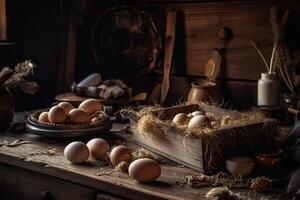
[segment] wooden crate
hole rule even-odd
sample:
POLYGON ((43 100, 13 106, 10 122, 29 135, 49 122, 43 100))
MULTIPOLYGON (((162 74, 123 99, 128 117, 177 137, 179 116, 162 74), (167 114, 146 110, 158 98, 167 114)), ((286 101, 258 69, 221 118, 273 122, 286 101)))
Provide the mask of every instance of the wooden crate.
MULTIPOLYGON (((179 163, 196 170, 205 173, 214 173, 224 169, 225 159, 230 156, 237 155, 243 155, 252 156, 257 152, 269 147, 273 144, 275 135, 277 130, 275 121, 266 119, 255 123, 250 123, 246 125, 224 130, 219 130, 215 132, 214 137, 207 137, 191 135, 188 136, 183 130, 173 126, 169 127, 170 126, 162 127, 165 133, 163 139, 159 140, 148 135, 139 133, 137 126, 140 117, 134 116, 132 122, 132 127, 134 142, 141 146, 165 157, 179 163), (228 142, 219 142, 226 140, 228 142)), ((200 105, 193 105, 181 106, 159 109, 151 111, 153 114, 159 116, 160 119, 165 120, 172 119, 174 115, 181 112, 188 113, 199 109, 222 116, 234 116, 238 117, 244 114, 242 113, 223 109, 205 104, 200 105)))

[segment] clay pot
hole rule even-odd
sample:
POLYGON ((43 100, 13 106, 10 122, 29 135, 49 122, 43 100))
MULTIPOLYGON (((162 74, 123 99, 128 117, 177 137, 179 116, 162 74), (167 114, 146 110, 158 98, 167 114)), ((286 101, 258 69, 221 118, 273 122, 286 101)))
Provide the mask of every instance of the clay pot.
POLYGON ((0 87, 0 130, 4 130, 8 128, 10 123, 12 120, 15 112, 15 108, 14 99, 10 91, 10 90, 5 87, 0 87))
POLYGON ((188 98, 187 99, 188 103, 206 102, 209 103, 220 103, 222 100, 223 95, 219 87, 216 83, 212 82, 204 81, 206 82, 199 82, 201 83, 193 82, 191 84, 191 88, 188 94, 188 98))

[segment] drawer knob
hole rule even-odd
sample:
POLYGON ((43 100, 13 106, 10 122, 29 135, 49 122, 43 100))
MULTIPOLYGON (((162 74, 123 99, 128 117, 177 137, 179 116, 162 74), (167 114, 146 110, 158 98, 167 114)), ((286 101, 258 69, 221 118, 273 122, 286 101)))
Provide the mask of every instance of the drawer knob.
POLYGON ((43 200, 51 200, 52 199, 52 195, 51 192, 47 191, 42 191, 41 194, 40 199, 43 200))

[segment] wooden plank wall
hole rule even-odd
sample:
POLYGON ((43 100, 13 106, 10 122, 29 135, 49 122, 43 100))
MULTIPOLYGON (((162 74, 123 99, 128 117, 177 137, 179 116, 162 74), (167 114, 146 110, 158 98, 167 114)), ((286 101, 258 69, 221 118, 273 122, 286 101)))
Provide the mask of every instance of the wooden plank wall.
POLYGON ((33 77, 30 77, 31 80, 35 80, 40 86, 38 93, 33 96, 24 93, 18 89, 13 91, 15 98, 17 111, 29 110, 48 106, 52 103, 55 95, 63 90, 58 91, 58 82, 59 68, 61 57, 60 51, 63 51, 66 41, 67 28, 64 28, 68 18, 67 13, 71 0, 48 0, 44 1, 28 0, 24 1, 12 0, 7 0, 7 23, 8 41, 13 43, 13 45, 4 45, 0 43, 0 68, 6 65, 13 66, 17 63, 29 59, 36 63, 38 67, 36 69, 33 77))
POLYGON ((264 53, 269 56, 271 54, 272 40, 271 26, 269 22, 269 5, 262 1, 218 1, 214 2, 200 1, 150 1, 148 5, 148 10, 159 25, 160 30, 164 30, 165 14, 169 10, 177 10, 179 15, 176 39, 174 71, 173 73, 171 93, 169 97, 170 104, 180 101, 184 101, 190 87, 189 85, 191 81, 204 77, 204 66, 211 54, 211 50, 214 48, 226 47, 225 58, 219 77, 222 83, 227 101, 234 107, 241 108, 246 108, 252 105, 256 105, 256 83, 260 76, 260 73, 265 71, 265 67, 263 63, 252 46, 250 46, 249 39, 252 38, 258 41, 264 53), (223 27, 227 27, 233 31, 233 37, 227 44, 218 37, 218 32, 223 27))

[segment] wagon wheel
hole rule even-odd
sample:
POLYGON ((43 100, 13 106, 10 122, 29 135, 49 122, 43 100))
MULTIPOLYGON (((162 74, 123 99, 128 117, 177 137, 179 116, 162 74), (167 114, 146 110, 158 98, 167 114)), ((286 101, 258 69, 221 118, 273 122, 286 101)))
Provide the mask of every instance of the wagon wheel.
POLYGON ((108 78, 119 78, 124 80, 128 83, 131 83, 138 77, 145 74, 150 71, 155 67, 157 60, 157 56, 161 48, 161 38, 151 17, 150 17, 145 13, 130 7, 124 6, 106 10, 104 13, 100 14, 92 29, 92 46, 94 57, 100 69, 101 73, 105 75, 108 78))

